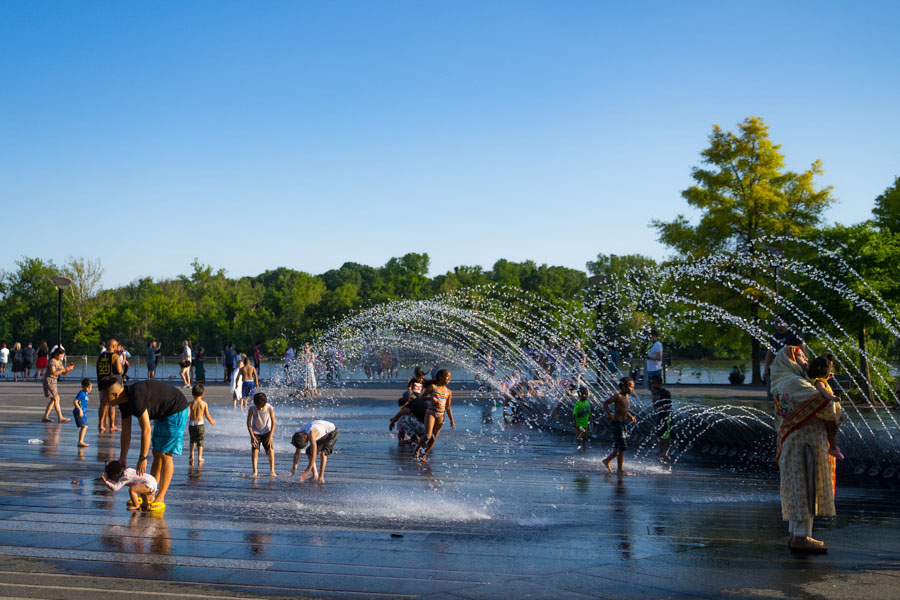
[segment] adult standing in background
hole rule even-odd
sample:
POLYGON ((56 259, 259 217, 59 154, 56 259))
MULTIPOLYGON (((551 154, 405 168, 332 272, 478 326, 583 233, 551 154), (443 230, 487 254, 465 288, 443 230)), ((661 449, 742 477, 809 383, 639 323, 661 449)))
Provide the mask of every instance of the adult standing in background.
POLYGON ((154 379, 157 367, 156 348, 157 340, 151 340, 148 344, 146 355, 147 369, 147 379, 154 379))
POLYGON ((655 329, 651 329, 649 333, 651 342, 651 346, 647 354, 642 357, 646 360, 645 369, 645 377, 648 390, 653 390, 650 381, 653 376, 659 376, 662 382, 663 354, 663 346, 659 339, 658 333, 655 329))
POLYGON ((231 379, 233 370, 234 370, 237 356, 233 343, 228 343, 224 345, 222 357, 225 375, 225 381, 229 381, 231 379))
POLYGON ((190 371, 192 360, 192 354, 189 340, 183 340, 183 349, 180 358, 180 375, 184 385, 182 386, 185 388, 191 388, 190 371))
POLYGON ((6 342, 0 342, 0 378, 5 378, 6 374, 9 357, 10 352, 7 346, 6 342))
POLYGON ((32 374, 32 368, 34 364, 35 357, 35 353, 32 342, 28 342, 22 350, 23 355, 24 375, 24 381, 30 379, 32 374))
POLYGON ((260 341, 256 341, 252 351, 253 363, 255 369, 258 375, 260 372, 261 360, 262 356, 260 347, 261 343, 260 341))
MULTIPOLYGON (((111 338, 106 345, 100 344, 101 351, 96 362, 96 373, 98 382, 102 377, 113 377, 123 382, 122 372, 118 350, 118 342, 115 338, 111 338)), ((98 417, 100 434, 108 430, 115 430, 115 407, 109 404, 101 389, 99 394, 98 417)))
POLYGON ((14 382, 17 382, 20 374, 24 368, 24 363, 21 342, 16 342, 14 345, 11 353, 12 357, 12 367, 14 379, 14 382))
POLYGON ((37 379, 43 380, 46 368, 49 360, 50 351, 46 341, 42 341, 39 346, 37 352, 36 364, 37 374, 37 379))

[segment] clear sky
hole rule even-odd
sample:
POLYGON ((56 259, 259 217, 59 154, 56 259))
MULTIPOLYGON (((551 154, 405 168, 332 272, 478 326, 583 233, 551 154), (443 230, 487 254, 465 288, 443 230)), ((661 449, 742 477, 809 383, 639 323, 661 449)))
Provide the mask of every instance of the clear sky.
POLYGON ((833 185, 837 201, 826 220, 853 223, 869 218, 874 199, 900 175, 900 35, 900 2, 526 2, 522 1, 150 2, 38 2, 8 0, 0 4, 0 195, 4 227, 0 269, 11 270, 23 254, 64 262, 68 255, 102 259, 107 287, 145 276, 160 278, 189 272, 193 257, 240 277, 282 265, 317 274, 351 260, 377 266, 409 251, 429 253, 434 275, 460 264, 491 266, 498 257, 583 268, 598 253, 668 255, 647 222, 689 212, 681 196, 714 123, 730 129, 748 115, 764 116, 791 169, 802 170, 818 157, 824 164, 818 185, 833 185))

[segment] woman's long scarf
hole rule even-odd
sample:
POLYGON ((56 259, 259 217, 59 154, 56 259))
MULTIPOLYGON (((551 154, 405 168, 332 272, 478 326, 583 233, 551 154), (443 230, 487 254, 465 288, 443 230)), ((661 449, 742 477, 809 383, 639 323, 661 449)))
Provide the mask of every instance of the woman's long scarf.
POLYGON ((785 346, 777 353, 771 370, 772 392, 776 407, 776 414, 783 419, 777 434, 777 446, 776 463, 780 457, 782 446, 788 437, 829 405, 829 400, 825 399, 806 377, 802 366, 797 363, 795 358, 800 348, 796 346, 785 346))

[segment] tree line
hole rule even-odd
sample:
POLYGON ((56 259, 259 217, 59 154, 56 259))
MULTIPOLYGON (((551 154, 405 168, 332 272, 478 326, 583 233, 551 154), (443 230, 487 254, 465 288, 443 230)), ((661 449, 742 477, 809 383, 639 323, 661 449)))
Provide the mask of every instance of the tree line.
MULTIPOLYGON (((891 361, 898 355, 897 340, 883 323, 848 303, 846 290, 868 299, 876 291, 893 312, 900 306, 900 279, 895 272, 900 260, 900 177, 876 198, 871 218, 853 225, 823 225, 823 211, 834 201, 830 187, 816 187, 815 179, 824 173, 819 160, 802 172, 788 171, 781 148, 770 139, 768 126, 761 117, 748 117, 732 132, 715 125, 692 176, 695 183, 680 194, 700 216, 692 220, 680 214, 672 221, 652 221, 660 239, 674 254, 660 263, 646 256, 601 254, 586 264, 586 271, 525 261, 497 260, 488 271, 478 266, 461 266, 429 278, 429 255, 410 253, 377 267, 351 262, 318 275, 282 267, 251 277, 229 278, 225 271, 194 261, 189 274, 166 280, 142 278, 116 288, 102 289, 102 264, 74 257, 61 266, 37 257, 22 257, 15 270, 0 275, 0 339, 8 343, 56 339, 56 291, 49 276, 63 274, 75 282, 66 292, 63 313, 64 340, 72 353, 93 353, 101 340, 115 335, 132 349, 144 346, 151 338, 161 341, 166 352, 176 353, 185 338, 216 353, 227 341, 247 349, 260 340, 266 353, 278 356, 286 346, 307 339, 350 312, 398 299, 423 299, 465 287, 494 283, 534 293, 549 301, 569 305, 587 300, 589 275, 605 282, 642 276, 636 285, 651 285, 653 269, 715 257, 722 252, 738 252, 756 256, 774 256, 820 266, 831 278, 831 288, 810 289, 810 283, 785 276, 781 293, 788 302, 799 293, 809 293, 857 339, 859 348, 891 361), (827 248, 863 277, 864 282, 824 261, 816 248, 827 248), (809 245, 781 244, 778 239, 807 240, 809 245)), ((765 345, 732 324, 692 323, 662 334, 667 347, 675 356, 743 359, 750 363, 752 382, 760 382, 760 361, 765 345)), ((766 321, 768 309, 749 290, 771 285, 772 273, 756 264, 731 266, 746 283, 743 290, 708 282, 698 293, 702 299, 751 322, 766 321)), ((630 314, 615 325, 626 338, 653 321, 653 314, 630 314)), ((864 351, 859 357, 861 369, 869 369, 864 351)))

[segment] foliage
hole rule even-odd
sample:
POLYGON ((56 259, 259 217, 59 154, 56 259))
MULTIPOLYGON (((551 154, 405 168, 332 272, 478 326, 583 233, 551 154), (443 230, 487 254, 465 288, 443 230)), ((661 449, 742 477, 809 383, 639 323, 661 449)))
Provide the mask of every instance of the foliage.
POLYGON ((895 233, 900 233, 900 177, 896 177, 894 183, 875 199, 875 205, 872 211, 876 225, 883 230, 889 231, 895 233))

